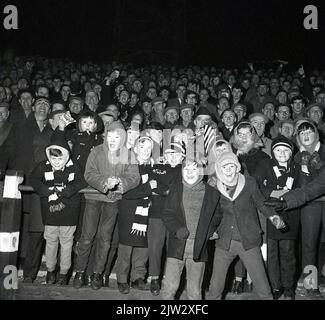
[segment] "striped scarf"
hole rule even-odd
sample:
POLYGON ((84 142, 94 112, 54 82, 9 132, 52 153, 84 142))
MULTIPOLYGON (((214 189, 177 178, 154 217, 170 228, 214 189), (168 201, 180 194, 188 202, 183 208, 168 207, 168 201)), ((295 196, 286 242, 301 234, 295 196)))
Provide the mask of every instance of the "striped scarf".
MULTIPOLYGON (((144 198, 139 200, 139 203, 135 211, 134 220, 132 225, 131 234, 134 235, 145 237, 146 235, 148 224, 148 216, 149 208, 151 204, 151 202, 148 196, 144 198)), ((141 176, 142 184, 147 183, 148 179, 149 179, 148 174, 144 174, 141 176)), ((153 165, 152 161, 151 163, 151 167, 153 165)))

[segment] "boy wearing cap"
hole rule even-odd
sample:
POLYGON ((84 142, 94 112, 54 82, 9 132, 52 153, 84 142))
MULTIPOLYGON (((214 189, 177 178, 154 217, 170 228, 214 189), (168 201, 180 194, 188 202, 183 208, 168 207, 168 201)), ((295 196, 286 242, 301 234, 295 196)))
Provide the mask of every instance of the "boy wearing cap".
POLYGON ((137 186, 140 180, 138 165, 130 161, 130 154, 127 149, 123 147, 126 136, 125 129, 119 121, 115 121, 106 128, 105 134, 104 143, 92 149, 87 161, 85 171, 85 179, 88 184, 100 192, 99 194, 85 194, 86 205, 81 235, 76 247, 76 273, 73 284, 75 288, 79 288, 84 284, 85 270, 87 266, 91 248, 96 235, 96 249, 92 280, 91 285, 93 289, 99 289, 102 285, 102 273, 104 269, 116 220, 118 208, 118 201, 122 198, 122 194, 137 186))
POLYGON ((129 270, 131 269, 131 287, 141 290, 147 290, 146 284, 144 281, 147 271, 146 265, 148 258, 148 245, 147 240, 148 218, 148 214, 151 203, 151 197, 153 192, 159 193, 157 181, 151 178, 154 164, 151 154, 153 147, 153 142, 151 138, 146 136, 141 136, 136 140, 134 150, 136 154, 139 167, 139 171, 141 178, 140 184, 136 187, 124 194, 119 204, 118 222, 119 234, 119 239, 118 256, 116 261, 118 289, 123 294, 129 293, 130 287, 128 283, 129 270))
MULTIPOLYGON (((281 211, 281 215, 286 225, 285 229, 278 230, 267 220, 267 264, 268 272, 273 292, 274 298, 277 299, 284 293, 285 299, 294 299, 295 295, 294 289, 295 285, 296 262, 295 251, 295 242, 297 238, 300 219, 300 210, 281 211)), ((299 186, 299 172, 300 168, 294 163, 293 158, 294 144, 284 136, 280 136, 273 141, 271 146, 272 154, 272 158, 263 161, 258 164, 255 176, 260 187, 262 194, 267 198, 271 196, 279 198, 286 192, 299 186)))
POLYGON ((162 299, 173 299, 179 287, 182 271, 186 266, 187 292, 188 299, 195 300, 202 299, 201 293, 201 289, 205 267, 205 263, 208 259, 207 248, 208 239, 212 236, 214 230, 210 229, 210 225, 215 225, 214 219, 217 219, 216 210, 220 195, 218 191, 203 181, 203 168, 199 166, 197 162, 189 161, 184 164, 182 171, 182 181, 171 186, 163 214, 163 221, 168 231, 167 260, 163 282, 162 293, 162 299))
POLYGON ((240 172, 241 167, 235 154, 226 152, 221 154, 215 165, 217 180, 217 188, 220 193, 219 212, 222 216, 221 222, 216 230, 219 236, 216 242, 212 279, 211 277, 208 299, 221 299, 224 288, 226 275, 230 265, 237 255, 239 255, 252 279, 255 292, 260 299, 272 299, 271 290, 267 278, 264 266, 260 247, 262 243, 261 231, 257 208, 266 217, 270 219, 277 228, 281 228, 285 225, 278 215, 263 204, 264 198, 260 191, 254 178, 242 175, 240 172))
POLYGON ((56 281, 55 271, 57 262, 57 253, 59 242, 61 247, 60 256, 60 273, 58 279, 58 283, 62 285, 67 285, 67 274, 71 266, 71 257, 73 242, 73 236, 77 225, 80 206, 80 198, 78 191, 86 185, 78 166, 70 158, 69 147, 64 139, 63 135, 53 135, 50 144, 46 149, 47 160, 41 162, 32 172, 30 176, 30 183, 37 193, 41 198, 42 219, 45 226, 44 237, 46 240, 46 247, 45 251, 46 257, 46 265, 48 270, 46 280, 47 284, 54 284, 56 281))
POLYGON ((162 256, 167 234, 166 228, 163 222, 163 210, 166 203, 166 196, 168 193, 171 185, 181 180, 181 164, 185 156, 185 150, 182 144, 172 142, 169 147, 165 150, 163 163, 156 163, 152 171, 152 179, 157 181, 158 190, 159 189, 163 190, 160 192, 155 192, 152 196, 152 204, 149 210, 148 239, 149 259, 149 275, 151 278, 150 291, 155 296, 160 293, 160 283, 159 279, 161 274, 162 256))

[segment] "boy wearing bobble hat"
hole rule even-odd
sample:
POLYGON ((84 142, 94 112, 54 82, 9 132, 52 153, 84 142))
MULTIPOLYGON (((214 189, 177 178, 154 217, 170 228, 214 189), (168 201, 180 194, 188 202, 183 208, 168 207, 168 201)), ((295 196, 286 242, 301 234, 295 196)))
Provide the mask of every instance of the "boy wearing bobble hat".
MULTIPOLYGON (((296 264, 295 251, 295 241, 297 238, 300 220, 300 210, 281 211, 281 217, 285 220, 286 227, 278 231, 268 220, 267 223, 267 264, 268 272, 273 292, 274 299, 279 299, 284 292, 284 298, 289 300, 294 299, 295 295, 294 289, 295 281, 296 264)), ((280 136, 272 141, 271 152, 272 158, 262 161, 258 166, 255 176, 260 187, 262 194, 267 198, 271 196, 279 198, 285 193, 292 189, 298 187, 300 167, 293 161, 293 153, 294 147, 292 142, 284 136, 280 136)))
POLYGON ((260 247, 262 242, 260 223, 257 209, 265 216, 278 228, 284 228, 284 223, 278 215, 263 204, 264 198, 260 191, 254 178, 240 174, 241 167, 236 155, 230 152, 225 152, 220 155, 215 165, 217 180, 217 188, 220 192, 219 213, 222 217, 220 224, 216 227, 219 237, 216 241, 213 269, 209 291, 207 298, 211 300, 217 299, 221 299, 224 288, 226 275, 230 265, 237 255, 240 257, 252 279, 255 292, 259 299, 272 299, 271 291, 265 271, 260 247))

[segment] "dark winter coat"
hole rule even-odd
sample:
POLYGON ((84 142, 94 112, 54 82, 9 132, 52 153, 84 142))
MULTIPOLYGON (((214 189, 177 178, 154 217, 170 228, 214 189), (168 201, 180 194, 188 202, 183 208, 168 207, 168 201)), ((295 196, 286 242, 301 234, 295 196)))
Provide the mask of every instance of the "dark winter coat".
POLYGON ((77 226, 80 208, 80 196, 77 192, 86 186, 85 182, 80 171, 79 167, 69 160, 63 170, 52 171, 52 167, 49 161, 43 161, 33 170, 30 176, 30 182, 35 191, 38 193, 41 198, 42 217, 44 225, 61 226, 77 226), (49 196, 54 193, 50 188, 57 185, 64 185, 65 187, 60 194, 59 198, 56 202, 62 202, 66 206, 62 211, 51 213, 49 209, 50 206, 53 201, 49 201, 49 196))
POLYGON ((156 164, 153 169, 151 176, 152 179, 157 181, 158 189, 159 187, 159 192, 155 192, 158 194, 152 196, 152 204, 149 210, 149 218, 157 218, 161 219, 163 216, 163 211, 167 197, 166 196, 166 192, 171 192, 167 190, 169 190, 172 184, 177 183, 182 181, 182 167, 183 166, 179 165, 173 168, 168 164, 156 164))
MULTIPOLYGON (((183 182, 179 182, 170 186, 170 191, 166 201, 166 205, 163 211, 163 221, 169 233, 167 249, 167 256, 178 259, 183 259, 186 242, 187 241, 176 238, 176 232, 181 228, 186 227, 186 222, 184 209, 182 204, 183 194, 183 182)), ((193 259, 196 261, 202 261, 203 262, 208 260, 207 245, 208 240, 215 230, 216 226, 220 223, 221 216, 216 214, 220 195, 219 191, 205 183, 205 193, 195 237, 193 252, 193 259)))
MULTIPOLYGON (((147 234, 143 235, 131 234, 132 226, 136 219, 135 213, 138 207, 149 207, 149 203, 151 202, 152 194, 153 190, 151 189, 149 181, 152 180, 152 174, 153 166, 149 165, 139 165, 139 172, 141 177, 147 175, 148 175, 148 181, 144 184, 142 179, 138 186, 127 192, 123 195, 122 199, 119 203, 118 219, 119 235, 119 242, 124 245, 138 247, 147 247, 147 234)), ((148 215, 146 218, 148 219, 148 215)))
MULTIPOLYGON (((261 191, 265 198, 269 198, 273 190, 281 190, 286 187, 286 183, 293 179, 291 190, 299 187, 300 168, 294 163, 290 163, 289 168, 279 176, 277 169, 277 164, 274 160, 266 159, 258 164, 255 176, 261 191)), ((300 219, 300 210, 294 210, 284 211, 280 213, 286 225, 284 229, 277 230, 270 221, 267 221, 267 237, 270 239, 280 240, 285 239, 296 239, 298 234, 300 219)))
POLYGON ((252 177, 241 175, 240 176, 234 195, 230 201, 229 196, 222 193, 220 198, 219 207, 220 213, 222 216, 221 222, 217 229, 220 238, 216 240, 216 246, 227 251, 229 250, 232 237, 233 218, 235 213, 236 223, 244 250, 248 250, 262 245, 262 234, 263 232, 261 228, 257 209, 267 218, 277 213, 271 208, 265 206, 264 203, 265 199, 258 187, 256 180, 252 177))
POLYGON ((74 132, 70 137, 73 146, 72 147, 72 160, 77 163, 82 171, 84 173, 87 160, 90 153, 93 148, 103 143, 103 139, 102 136, 95 133, 79 132, 74 132))
POLYGON ((301 187, 291 191, 282 196, 286 202, 288 209, 299 207, 303 205, 307 202, 315 199, 325 194, 325 166, 323 166, 319 172, 317 177, 307 184, 301 187))

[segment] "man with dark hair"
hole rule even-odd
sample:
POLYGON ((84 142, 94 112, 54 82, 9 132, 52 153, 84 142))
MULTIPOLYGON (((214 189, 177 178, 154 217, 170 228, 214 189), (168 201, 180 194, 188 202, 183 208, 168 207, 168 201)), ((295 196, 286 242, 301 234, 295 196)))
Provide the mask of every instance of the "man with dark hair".
POLYGON ((291 99, 292 115, 292 119, 294 120, 298 120, 304 118, 306 100, 305 99, 303 96, 299 95, 296 96, 291 99))

